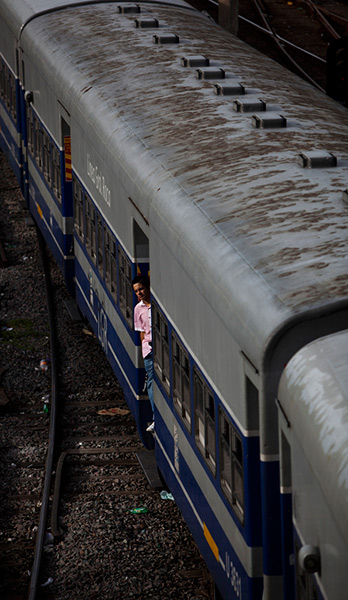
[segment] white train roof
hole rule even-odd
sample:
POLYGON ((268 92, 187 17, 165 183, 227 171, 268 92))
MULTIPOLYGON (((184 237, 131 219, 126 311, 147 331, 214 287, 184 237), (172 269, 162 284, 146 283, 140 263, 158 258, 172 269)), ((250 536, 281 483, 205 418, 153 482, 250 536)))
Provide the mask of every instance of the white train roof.
POLYGON ((348 544, 348 367, 348 332, 346 331, 314 341, 301 350, 291 359, 281 378, 279 392, 279 399, 295 434, 301 444, 334 515, 339 516, 341 530, 348 544))
MULTIPOLYGON (((21 41, 24 51, 37 52, 39 68, 59 86, 60 99, 68 106, 84 114, 103 146, 109 150, 111 163, 118 164, 118 177, 133 179, 132 197, 153 228, 162 229, 163 237, 174 242, 183 262, 193 261, 188 268, 200 278, 206 295, 215 287, 221 289, 221 277, 226 281, 226 295, 219 300, 215 289, 212 299, 222 314, 226 313, 232 296, 240 307, 239 321, 256 333, 262 345, 270 331, 295 314, 348 300, 347 257, 348 206, 344 200, 348 179, 348 114, 347 110, 225 31, 200 14, 181 8, 169 11, 167 6, 139 3, 142 11, 139 15, 119 13, 117 4, 107 3, 61 10, 32 21, 24 30, 21 41), (184 65, 182 59, 204 55, 209 58, 211 66, 225 71, 225 81, 210 81, 208 72, 184 65), (230 96, 214 94, 215 83, 241 84, 247 93, 230 96), (140 20, 158 18, 159 29, 142 28, 140 20), (162 44, 157 36, 176 34, 179 44, 162 44), (269 118, 275 119, 276 128, 269 129, 269 118), (242 311, 247 297, 249 310, 242 311), (264 308, 262 318, 258 315, 260 305, 264 308), (39 58, 43 46, 46 54, 39 58)), ((31 3, 36 9, 44 3, 31 3)))

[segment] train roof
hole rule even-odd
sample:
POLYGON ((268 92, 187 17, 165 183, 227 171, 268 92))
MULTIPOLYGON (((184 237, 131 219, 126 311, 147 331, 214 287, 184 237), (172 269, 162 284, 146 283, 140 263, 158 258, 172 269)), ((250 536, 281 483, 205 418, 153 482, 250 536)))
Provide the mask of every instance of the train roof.
MULTIPOLYGON (((72 111, 83 113, 93 129, 106 161, 106 147, 119 166, 119 178, 129 176, 134 182, 132 197, 142 213, 175 246, 183 264, 201 279, 205 294, 231 322, 229 310, 235 315, 239 305, 239 323, 249 327, 244 337, 258 338, 258 346, 283 322, 310 309, 318 310, 348 300, 347 255, 348 208, 345 201, 348 169, 348 115, 347 110, 222 29, 203 15, 188 8, 138 2, 141 14, 121 13, 115 3, 70 7, 33 20, 24 30, 21 39, 23 50, 35 53, 42 73, 54 83, 62 101, 72 111), (204 55, 210 59, 210 66, 225 70, 225 81, 211 81, 207 72, 183 66, 182 59, 204 55), (214 83, 243 84, 247 94, 231 96, 214 94, 214 83), (159 29, 142 28, 140 20, 158 18, 159 29), (178 35, 179 44, 160 43, 158 35, 178 35), (223 278, 225 291, 217 297, 223 278), (267 112, 261 112, 262 102, 266 104, 267 112), (248 310, 243 310, 248 298, 248 310)), ((36 11, 47 3, 31 2, 36 11)))
POLYGON ((348 544, 348 376, 348 330, 315 341, 302 349, 294 356, 286 367, 280 381, 279 398, 282 407, 310 463, 334 516, 339 515, 341 530, 348 544))

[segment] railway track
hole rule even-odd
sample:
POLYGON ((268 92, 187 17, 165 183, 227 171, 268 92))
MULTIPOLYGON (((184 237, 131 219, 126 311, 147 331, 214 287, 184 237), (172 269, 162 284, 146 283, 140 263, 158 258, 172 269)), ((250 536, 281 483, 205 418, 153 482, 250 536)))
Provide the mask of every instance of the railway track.
MULTIPOLYGON (((328 44, 335 39, 348 35, 348 7, 346 2, 315 2, 311 0, 239 0, 239 11, 238 36, 243 40, 275 60, 324 91, 326 86, 326 55, 328 44)), ((214 0, 192 0, 191 4, 202 10, 206 10, 214 20, 218 21, 218 2, 214 0)))
MULTIPOLYGON (((147 477, 140 463, 150 460, 149 454, 142 450, 133 419, 126 406, 122 392, 95 337, 83 322, 72 321, 66 306, 69 300, 63 279, 50 259, 54 303, 56 307, 59 359, 58 377, 57 432, 52 465, 47 464, 51 437, 53 398, 51 376, 53 366, 42 274, 35 235, 17 187, 9 191, 0 190, 0 206, 2 214, 0 233, 8 259, 8 267, 0 270, 0 334, 2 378, 0 382, 7 400, 0 408, 1 475, 0 480, 0 600, 48 600, 138 598, 143 600, 161 598, 208 600, 213 598, 212 582, 209 573, 173 500, 168 497, 155 467, 147 477), (41 548, 37 546, 40 521, 44 521, 41 548), (43 510, 43 494, 48 487, 47 510, 43 510), (153 488, 151 484, 153 474, 157 476, 153 488)), ((14 182, 3 157, 0 153, 0 178, 14 182)))

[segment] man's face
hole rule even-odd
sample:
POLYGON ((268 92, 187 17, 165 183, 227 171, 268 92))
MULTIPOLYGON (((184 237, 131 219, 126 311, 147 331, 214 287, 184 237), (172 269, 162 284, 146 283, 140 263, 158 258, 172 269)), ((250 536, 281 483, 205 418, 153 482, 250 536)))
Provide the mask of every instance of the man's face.
POLYGON ((142 300, 146 302, 150 302, 150 292, 144 285, 140 283, 137 283, 132 286, 139 302, 142 300))

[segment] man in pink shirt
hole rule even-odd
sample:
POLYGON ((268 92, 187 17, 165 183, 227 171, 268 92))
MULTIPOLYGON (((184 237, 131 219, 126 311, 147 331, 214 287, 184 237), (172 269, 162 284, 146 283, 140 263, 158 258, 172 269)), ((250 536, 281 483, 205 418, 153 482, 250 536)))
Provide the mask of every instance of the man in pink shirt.
MULTIPOLYGON (((134 310, 134 329, 140 332, 140 336, 145 369, 147 376, 146 382, 148 394, 154 416, 153 385, 153 365, 152 342, 151 313, 150 280, 145 276, 139 275, 133 279, 132 283, 133 289, 139 301, 134 310)), ((155 425, 153 421, 146 431, 153 432, 155 425)))

